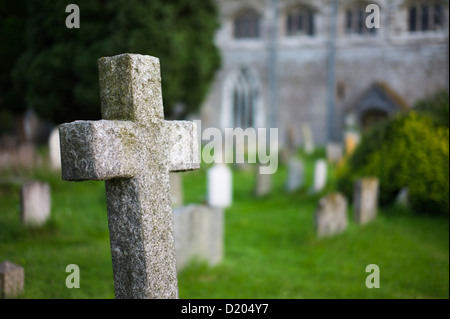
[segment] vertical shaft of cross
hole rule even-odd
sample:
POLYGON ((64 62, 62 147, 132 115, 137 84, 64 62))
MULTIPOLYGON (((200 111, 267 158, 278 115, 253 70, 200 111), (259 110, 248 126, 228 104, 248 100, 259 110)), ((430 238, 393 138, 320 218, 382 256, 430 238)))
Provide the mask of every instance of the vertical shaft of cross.
POLYGON ((114 179, 106 182, 108 218, 115 284, 115 293, 117 298, 178 298, 178 292, 174 243, 169 186, 169 168, 166 160, 168 156, 168 136, 165 131, 163 112, 159 63, 156 58, 140 56, 121 55, 113 58, 104 58, 99 60, 100 88, 103 118, 107 120, 128 120, 138 124, 143 129, 136 131, 138 142, 132 152, 137 154, 135 166, 140 167, 138 174, 130 179, 114 179))
POLYGON ((138 131, 138 139, 142 143, 137 143, 134 151, 140 155, 136 160, 135 166, 142 168, 135 176, 129 179, 114 179, 106 181, 108 219, 114 272, 116 298, 178 298, 178 292, 173 228, 169 186, 169 175, 167 143, 167 134, 164 130, 164 126, 159 127, 155 125, 142 131, 138 131))
POLYGON ((167 179, 167 183, 149 178, 153 174, 151 168, 130 179, 113 179, 106 182, 108 221, 110 233, 111 251, 112 256, 116 298, 178 298, 178 291, 176 269, 176 262, 174 252, 174 239, 169 193, 168 187, 162 187, 168 183, 168 173, 161 172, 154 172, 163 180, 167 179))

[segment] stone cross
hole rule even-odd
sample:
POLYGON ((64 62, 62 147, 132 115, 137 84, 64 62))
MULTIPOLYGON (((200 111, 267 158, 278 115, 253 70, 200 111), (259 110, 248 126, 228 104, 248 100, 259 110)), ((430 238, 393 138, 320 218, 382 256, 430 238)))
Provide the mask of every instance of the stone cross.
POLYGON ((108 219, 116 298, 178 298, 178 288, 176 268, 174 235, 169 183, 169 172, 186 171, 199 168, 199 157, 196 125, 191 122, 169 122, 164 119, 159 59, 153 57, 131 54, 124 54, 112 57, 98 59, 100 86, 101 108, 103 120, 97 121, 78 121, 60 126, 61 155, 62 163, 62 178, 69 181, 104 180, 106 188, 108 219))

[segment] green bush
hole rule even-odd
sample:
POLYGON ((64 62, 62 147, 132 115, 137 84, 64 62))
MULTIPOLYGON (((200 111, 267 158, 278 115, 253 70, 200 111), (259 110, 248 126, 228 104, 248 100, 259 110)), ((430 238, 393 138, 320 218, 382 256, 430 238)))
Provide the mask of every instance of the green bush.
POLYGON ((448 90, 441 90, 432 96, 422 100, 418 101, 414 107, 416 111, 422 114, 426 114, 432 117, 434 123, 439 126, 443 126, 449 128, 450 113, 449 110, 449 94, 448 90))
POLYGON ((353 155, 338 171, 338 188, 347 195, 351 197, 354 183, 358 178, 369 176, 377 176, 380 180, 380 205, 386 205, 392 204, 400 190, 405 187, 409 189, 411 205, 414 211, 432 213, 449 213, 449 129, 442 126, 437 126, 429 115, 419 114, 415 112, 400 114, 374 127, 364 135, 361 143, 353 155))

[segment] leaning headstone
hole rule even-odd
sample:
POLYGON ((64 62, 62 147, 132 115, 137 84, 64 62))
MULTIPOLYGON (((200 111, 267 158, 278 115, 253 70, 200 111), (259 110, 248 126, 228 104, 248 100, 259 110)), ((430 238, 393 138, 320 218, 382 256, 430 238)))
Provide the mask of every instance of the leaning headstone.
POLYGON ((230 169, 226 164, 222 163, 218 163, 208 170, 207 175, 207 182, 208 204, 209 206, 217 208, 225 208, 229 207, 232 203, 232 173, 230 169))
POLYGON ((39 226, 45 223, 48 219, 50 215, 51 207, 51 201, 50 188, 49 184, 41 182, 35 181, 31 181, 22 185, 20 192, 21 216, 21 222, 26 225, 32 225, 39 226))
POLYGON ((315 162, 314 176, 313 193, 318 193, 322 191, 325 187, 327 182, 327 172, 328 168, 326 160, 320 159, 315 162))
POLYGON ((178 298, 178 292, 172 212, 170 200, 169 179, 169 172, 187 171, 199 168, 199 158, 197 140, 197 131, 195 123, 183 121, 164 121, 159 58, 134 54, 124 54, 116 56, 98 59, 99 71, 101 106, 103 121, 78 121, 60 126, 62 173, 63 179, 68 181, 105 180, 109 229, 115 293, 116 298, 178 298))
POLYGON ((49 151, 51 168, 55 170, 60 170, 61 168, 61 163, 60 146, 59 129, 55 128, 50 135, 48 145, 49 143, 49 151))
POLYGON ((304 169, 302 161, 294 157, 289 160, 288 165, 288 176, 286 184, 286 189, 288 192, 292 192, 297 190, 301 187, 303 186, 304 173, 304 169))
POLYGON ((12 298, 16 297, 23 292, 24 286, 24 271, 23 267, 17 265, 9 261, 5 261, 0 264, 0 299, 12 298))
POLYGON ((170 182, 170 191, 171 197, 172 207, 178 207, 183 205, 183 195, 182 178, 181 174, 177 173, 171 173, 169 174, 170 182))
POLYGON ((175 245, 177 265, 177 271, 181 270, 191 261, 195 259, 205 261, 211 266, 217 265, 223 258, 224 225, 223 220, 223 209, 200 205, 189 205, 174 209, 173 214, 174 219, 175 245))
POLYGON ((302 130, 303 142, 304 150, 306 154, 311 154, 314 152, 315 148, 315 144, 313 134, 311 127, 308 123, 304 123, 302 126, 302 130))
POLYGON ((375 219, 377 214, 378 208, 379 181, 377 178, 376 178, 366 178, 359 180, 355 183, 354 194, 354 218, 357 223, 361 225, 365 224, 375 219))
POLYGON ((348 219, 347 215, 348 205, 347 200, 342 194, 336 193, 322 198, 319 202, 319 206, 315 214, 315 221, 316 233, 319 238, 330 236, 343 232, 348 226, 348 219))
POLYGON ((254 193, 256 197, 263 197, 267 196, 271 193, 272 189, 272 175, 268 174, 261 174, 260 171, 260 166, 256 164, 255 169, 256 167, 255 185, 255 189, 254 193))
POLYGON ((327 146, 326 151, 327 149, 327 159, 329 163, 333 163, 335 164, 340 163, 343 158, 343 151, 342 147, 340 143, 328 143, 327 146))

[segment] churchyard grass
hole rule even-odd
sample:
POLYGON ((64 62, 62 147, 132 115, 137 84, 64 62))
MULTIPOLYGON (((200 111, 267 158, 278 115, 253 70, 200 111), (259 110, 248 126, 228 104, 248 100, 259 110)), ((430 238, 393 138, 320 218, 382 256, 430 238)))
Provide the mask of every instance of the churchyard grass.
MULTIPOLYGON (((319 199, 324 193, 308 196, 308 188, 312 185, 314 159, 325 154, 319 149, 313 156, 305 157, 305 187, 291 194, 285 193, 286 168, 282 165, 274 178, 272 196, 257 199, 253 195, 254 172, 233 171, 233 206, 225 211, 225 258, 221 264, 212 268, 199 261, 194 261, 178 275, 180 298, 449 298, 449 217, 432 217, 412 213, 400 207, 382 208, 375 221, 362 227, 356 225, 349 212, 350 226, 344 233, 330 238, 317 239, 314 232, 313 217, 319 199), (368 264, 377 264, 380 269, 380 289, 368 289, 365 285, 366 276, 365 269, 368 264)), ((59 175, 42 170, 26 173, 26 178, 17 178, 11 173, 2 173, 0 180, 0 261, 7 259, 25 268, 25 290, 21 298, 114 298, 104 182, 67 183, 61 180, 59 175), (19 191, 20 183, 29 178, 35 178, 51 184, 52 209, 50 220, 40 229, 20 225, 19 191), (66 274, 65 269, 68 264, 77 264, 80 268, 80 289, 68 289, 65 285, 66 274)), ((206 165, 201 170, 183 174, 184 203, 203 203, 206 199, 206 165)), ((331 180, 327 190, 333 190, 333 169, 330 165, 329 174, 331 180)))

